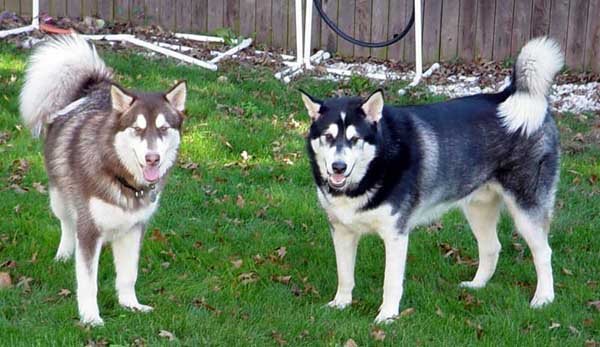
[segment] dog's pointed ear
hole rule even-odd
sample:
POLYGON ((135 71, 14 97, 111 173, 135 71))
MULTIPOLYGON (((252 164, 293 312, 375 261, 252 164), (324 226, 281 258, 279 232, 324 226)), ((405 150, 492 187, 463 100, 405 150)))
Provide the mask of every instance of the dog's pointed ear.
POLYGON ((122 88, 116 84, 112 84, 110 91, 112 108, 119 113, 123 113, 130 107, 135 98, 122 88))
POLYGON ((299 90, 301 94, 303 102, 305 106, 312 121, 315 121, 319 118, 320 114, 319 112, 321 108, 322 102, 314 98, 304 91, 303 90, 299 90))
POLYGON ((167 92, 165 96, 167 100, 177 111, 182 112, 185 110, 185 106, 187 95, 187 85, 186 81, 180 81, 173 86, 170 91, 167 92))
POLYGON ((384 104, 383 90, 379 89, 366 98, 361 106, 361 108, 365 114, 367 119, 373 122, 377 122, 381 119, 383 110, 384 104))

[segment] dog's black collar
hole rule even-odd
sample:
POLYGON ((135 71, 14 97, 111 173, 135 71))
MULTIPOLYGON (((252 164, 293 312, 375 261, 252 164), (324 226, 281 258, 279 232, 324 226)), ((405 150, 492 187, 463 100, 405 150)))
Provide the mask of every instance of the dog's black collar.
POLYGON ((155 192, 156 185, 153 183, 145 187, 139 188, 139 189, 128 183, 124 178, 120 176, 116 176, 117 181, 124 187, 134 192, 135 197, 139 199, 143 198, 146 195, 150 195, 151 202, 156 201, 156 190, 155 192))

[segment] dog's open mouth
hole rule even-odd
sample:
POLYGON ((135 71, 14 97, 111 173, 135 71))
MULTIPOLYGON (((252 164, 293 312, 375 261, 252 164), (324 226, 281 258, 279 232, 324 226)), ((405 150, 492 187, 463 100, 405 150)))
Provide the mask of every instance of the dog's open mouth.
POLYGON ((146 165, 142 167, 142 170, 144 178, 144 179, 150 183, 152 183, 156 182, 160 178, 160 174, 159 165, 146 165))
POLYGON ((332 188, 339 189, 343 188, 346 183, 347 177, 343 174, 333 174, 329 176, 328 181, 329 184, 332 188))

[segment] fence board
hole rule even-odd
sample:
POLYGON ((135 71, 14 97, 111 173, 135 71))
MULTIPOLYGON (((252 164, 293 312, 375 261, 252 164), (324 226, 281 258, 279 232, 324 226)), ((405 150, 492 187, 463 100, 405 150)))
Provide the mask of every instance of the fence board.
POLYGON ((564 51, 566 47, 567 33, 568 24, 569 8, 569 0, 553 0, 552 5, 550 23, 549 33, 551 37, 555 38, 560 44, 564 51))
POLYGON ((235 32, 240 32, 240 0, 227 0, 224 3, 225 8, 224 9, 224 27, 231 28, 235 32))
POLYGON ((458 27, 458 57, 468 61, 475 58, 475 45, 477 21, 477 0, 460 0, 460 10, 459 17, 460 19, 458 27))
MULTIPOLYGON (((130 10, 131 0, 115 0, 114 5, 114 17, 116 21, 125 21, 129 20, 130 16, 129 12, 130 10)), ((78 2, 80 1, 69 0, 69 8, 71 4, 73 2, 78 2)))
POLYGON ((460 13, 460 0, 443 0, 441 31, 440 38, 441 36, 440 49, 440 60, 447 61, 454 59, 457 55, 458 45, 458 25, 460 13))
POLYGON ((288 4, 288 0, 272 0, 272 42, 274 47, 279 48, 286 48, 287 38, 288 24, 287 17, 288 9, 287 11, 288 4))
MULTIPOLYGON (((337 43, 338 39, 336 34, 320 19, 321 31, 321 47, 328 51, 333 53, 337 51, 337 43)), ((321 0, 323 10, 327 15, 330 18, 337 23, 338 17, 338 0, 321 0)))
POLYGON ((95 0, 83 0, 83 12, 84 16, 93 16, 97 15, 97 1, 95 0))
POLYGON ((208 20, 208 6, 207 0, 192 0, 192 21, 191 26, 192 24, 192 30, 196 32, 206 33, 208 30, 207 24, 208 20))
POLYGON ((441 22, 442 0, 426 0, 423 5, 423 23, 427 23, 423 27, 423 59, 427 62, 433 62, 439 59, 440 37, 441 22))
MULTIPOLYGON (((407 8, 406 4, 406 0, 390 0, 389 5, 389 21, 387 21, 387 26, 388 38, 391 38, 393 35, 398 34, 403 30, 407 23, 408 18, 406 15, 407 8)), ((404 49, 405 43, 409 36, 413 36, 415 31, 411 30, 404 39, 395 44, 388 47, 387 50, 387 58, 396 61, 402 61, 404 58, 404 49)))
POLYGON ((514 0, 504 0, 496 2, 496 12, 494 28, 494 36, 493 59, 500 61, 510 56, 511 48, 511 32, 514 10, 514 0))
MULTIPOLYGON (((288 3, 288 18, 287 16, 288 30, 287 37, 286 48, 291 50, 296 51, 296 33, 295 10, 295 4, 296 0, 289 0, 288 3)), ((304 12, 304 5, 301 10, 304 12)))
POLYGON ((113 19, 113 5, 112 0, 98 0, 98 15, 102 18, 109 21, 113 19))
POLYGON ((516 0, 515 5, 512 30, 511 47, 511 56, 516 57, 521 48, 529 39, 531 28, 531 20, 533 4, 532 0, 516 0))
POLYGON ((20 13, 20 1, 18 0, 5 0, 5 9, 8 11, 16 13, 20 13))
MULTIPOLYGON (((32 1, 30 0, 20 0, 20 11, 21 15, 29 19, 31 18, 32 12, 32 1)), ((76 1, 79 2, 79 0, 76 1)))
POLYGON ((145 23, 148 24, 159 24, 159 4, 160 6, 159 0, 145 0, 145 23))
MULTIPOLYGON (((408 35, 404 39, 404 61, 409 62, 415 62, 415 35, 414 24, 413 27, 410 31, 408 35)), ((404 22, 407 24, 414 10, 414 0, 406 0, 405 3, 404 22)))
POLYGON ((176 20, 175 11, 175 7, 174 0, 168 1, 163 0, 160 2, 159 17, 159 22, 161 27, 165 30, 173 30, 175 27, 175 18, 176 20))
POLYGON ((271 0, 258 0, 256 3, 256 21, 257 41, 262 44, 270 45, 272 41, 272 15, 271 10, 272 4, 271 0))
POLYGON ((213 32, 214 30, 222 28, 224 23, 224 8, 222 0, 208 0, 208 11, 207 28, 209 32, 213 32))
MULTIPOLYGON (((346 33, 354 33, 355 15, 355 0, 343 0, 343 6, 341 3, 338 9, 338 20, 337 22, 340 29, 346 33)), ((338 42, 338 53, 344 56, 352 56, 354 52, 354 45, 351 43, 339 37, 338 42)))
POLYGON ((495 20, 495 6, 496 0, 478 0, 477 17, 477 23, 476 38, 475 42, 476 46, 475 52, 476 56, 489 60, 492 58, 494 38, 494 26, 493 24, 495 20))
POLYGON ((585 67, 594 71, 600 73, 600 16, 594 14, 600 13, 600 0, 590 0, 588 15, 586 42, 585 67))
POLYGON ((131 1, 130 10, 130 19, 134 24, 139 25, 143 24, 145 19, 145 5, 144 0, 129 0, 131 1))
MULTIPOLYGON (((588 0, 571 0, 570 5, 568 30, 568 34, 566 50, 566 64, 572 68, 581 69, 584 67, 584 53, 586 37, 586 28, 589 5, 588 0)), ((598 16, 598 12, 594 15, 598 16)))
MULTIPOLYGON (((67 4, 67 15, 72 18, 77 18, 82 16, 82 2, 78 0, 69 0, 67 4)), ((126 20, 129 17, 127 16, 126 20)))
POLYGON ((193 0, 178 0, 177 2, 176 21, 176 25, 177 31, 181 31, 188 32, 192 29, 192 4, 193 0))
MULTIPOLYGON (((371 41, 376 42, 380 42, 388 39, 388 35, 387 31, 388 27, 387 23, 389 22, 388 13, 389 15, 389 0, 373 0, 373 6, 372 4, 373 14, 371 24, 371 41)), ((387 48, 371 48, 371 56, 381 58, 386 58, 387 48)))
POLYGON ((256 30, 256 0, 241 0, 240 6, 240 10, 244 15, 240 17, 240 31, 243 36, 248 37, 252 36, 256 30))
POLYGON ((66 16, 67 11, 66 10, 66 0, 53 0, 52 3, 52 15, 56 17, 62 17, 66 16))
MULTIPOLYGON (((311 33, 311 45, 312 51, 313 51, 320 48, 321 46, 320 38, 321 28, 321 19, 313 4, 312 18, 311 33)), ((260 1, 265 1, 263 0, 257 0, 260 1)))
MULTIPOLYGON (((370 0, 356 0, 355 13, 354 33, 354 37, 360 40, 365 41, 371 41, 371 21, 372 15, 371 11, 372 1, 370 0)), ((370 49, 367 47, 362 47, 357 44, 354 48, 354 55, 361 57, 368 57, 370 54, 370 49)))
POLYGON ((541 36, 548 35, 549 31, 550 18, 551 4, 551 0, 534 0, 531 24, 531 37, 536 37, 541 36))
MULTIPOLYGON (((48 14, 50 11, 50 0, 40 0, 40 14, 48 14)), ((1 0, 0 0, 0 4, 1 2, 1 0)))

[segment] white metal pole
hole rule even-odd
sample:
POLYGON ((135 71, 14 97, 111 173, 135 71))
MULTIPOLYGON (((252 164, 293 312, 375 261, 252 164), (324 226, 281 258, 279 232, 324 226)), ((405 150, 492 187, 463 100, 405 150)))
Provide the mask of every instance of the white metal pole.
POLYGON ((39 29, 39 0, 33 0, 32 9, 32 25, 35 29, 39 29))
POLYGON ((302 24, 303 20, 302 15, 302 0, 295 0, 296 30, 297 52, 297 63, 302 66, 303 62, 303 49, 302 45, 303 43, 302 36, 302 24))
POLYGON ((311 68, 311 62, 310 58, 311 54, 311 34, 313 2, 313 0, 306 0, 306 11, 305 30, 304 53, 304 64, 306 68, 311 68))
POLYGON ((414 0, 415 24, 415 78, 413 83, 417 84, 422 75, 422 7, 421 0, 414 0))

